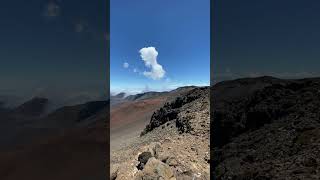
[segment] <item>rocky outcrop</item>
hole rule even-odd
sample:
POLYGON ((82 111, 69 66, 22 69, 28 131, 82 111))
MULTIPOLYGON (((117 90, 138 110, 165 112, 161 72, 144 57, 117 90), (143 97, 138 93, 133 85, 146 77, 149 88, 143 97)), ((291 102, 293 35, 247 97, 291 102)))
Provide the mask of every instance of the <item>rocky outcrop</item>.
POLYGON ((149 152, 144 152, 140 154, 139 153, 138 159, 139 163, 137 167, 139 171, 140 170, 143 170, 145 165, 146 165, 148 161, 152 156, 151 152, 147 151, 149 152))
POLYGON ((234 81, 224 82, 212 87, 212 96, 214 104, 212 110, 213 117, 212 128, 213 146, 212 169, 215 178, 220 179, 320 179, 320 150, 320 108, 320 79, 282 80, 269 77, 261 77, 263 78, 243 79, 234 81), (232 92, 237 92, 235 96, 232 92))
MULTIPOLYGON (((196 100, 201 101, 207 99, 207 101, 203 101, 204 104, 205 102, 208 108, 208 99, 209 98, 204 98, 209 95, 209 88, 197 88, 199 89, 192 90, 184 96, 177 97, 175 100, 169 103, 165 103, 165 105, 161 108, 155 112, 153 114, 151 118, 150 122, 146 127, 141 134, 142 135, 143 135, 164 124, 170 121, 175 120, 176 122, 176 126, 181 133, 186 132, 190 132, 192 129, 190 122, 190 120, 194 117, 190 116, 186 116, 182 117, 182 115, 190 112, 194 110, 193 109, 187 110, 189 109, 186 109, 191 107, 189 106, 193 104, 192 102, 196 100), (177 115, 181 113, 181 117, 177 115), (186 106, 183 108, 181 107, 186 106)), ((191 108, 195 108, 196 106, 192 107, 191 108)))

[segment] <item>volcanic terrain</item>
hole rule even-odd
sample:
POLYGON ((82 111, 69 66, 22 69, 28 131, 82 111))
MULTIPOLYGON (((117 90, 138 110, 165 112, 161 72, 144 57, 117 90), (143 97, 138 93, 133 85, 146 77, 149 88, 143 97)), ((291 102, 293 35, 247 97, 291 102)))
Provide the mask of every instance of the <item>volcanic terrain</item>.
POLYGON ((172 179, 209 179, 209 158, 210 160, 209 150, 209 87, 182 87, 170 92, 141 94, 136 96, 127 98, 126 101, 111 108, 111 174, 110 179, 172 179))
POLYGON ((222 82, 217 84, 211 88, 212 107, 211 111, 212 117, 211 129, 212 133, 212 168, 213 174, 216 179, 236 179, 240 180, 253 179, 261 179, 265 180, 270 179, 292 179, 296 180, 301 179, 320 179, 320 78, 315 78, 292 80, 286 80, 269 77, 261 77, 257 78, 246 78, 222 82))

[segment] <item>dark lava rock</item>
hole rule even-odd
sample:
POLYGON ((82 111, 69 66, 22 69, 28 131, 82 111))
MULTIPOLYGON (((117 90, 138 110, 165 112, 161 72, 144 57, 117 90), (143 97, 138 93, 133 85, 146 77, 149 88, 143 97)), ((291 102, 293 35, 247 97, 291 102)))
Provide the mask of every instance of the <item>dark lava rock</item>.
POLYGON ((190 121, 190 117, 186 118, 177 118, 176 122, 176 126, 178 129, 180 133, 186 133, 184 132, 189 133, 192 129, 189 119, 190 121))
POLYGON ((320 179, 320 173, 320 79, 283 80, 270 77, 262 77, 260 78, 249 78, 223 82, 211 87, 211 96, 213 104, 211 109, 212 119, 212 137, 213 143, 212 168, 215 179, 320 179))
POLYGON ((189 119, 185 118, 182 119, 177 117, 180 112, 182 107, 187 104, 191 103, 196 100, 200 98, 205 96, 209 91, 209 87, 202 87, 200 88, 196 88, 189 91, 185 94, 178 97, 176 99, 169 103, 165 103, 163 107, 153 113, 150 122, 141 133, 140 135, 142 136, 156 128, 168 122, 169 121, 176 120, 176 126, 180 132, 190 132, 191 128, 191 126, 189 123, 189 119))
POLYGON ((143 153, 139 154, 138 159, 139 163, 137 167, 140 171, 141 170, 143 169, 145 164, 148 162, 149 158, 153 157, 152 156, 151 152, 141 152, 143 153))

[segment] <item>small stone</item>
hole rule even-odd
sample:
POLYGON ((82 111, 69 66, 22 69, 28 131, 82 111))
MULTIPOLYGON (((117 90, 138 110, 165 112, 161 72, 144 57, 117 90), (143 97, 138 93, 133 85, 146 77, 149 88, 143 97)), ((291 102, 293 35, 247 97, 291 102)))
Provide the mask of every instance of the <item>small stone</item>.
POLYGON ((159 152, 161 149, 161 144, 158 142, 153 142, 149 145, 148 150, 149 152, 150 150, 152 157, 153 155, 156 159, 158 156, 159 152))
POLYGON ((166 143, 171 143, 172 142, 171 138, 165 138, 163 142, 166 143))
POLYGON ((169 157, 170 157, 168 153, 161 153, 158 155, 158 159, 163 162, 166 162, 169 157))
POLYGON ((175 160, 177 159, 173 157, 169 157, 166 161, 166 165, 167 164, 170 166, 177 166, 178 164, 177 160, 175 160))
POLYGON ((169 166, 169 165, 166 164, 152 157, 153 158, 150 158, 142 172, 138 174, 137 175, 136 179, 160 179, 161 176, 164 180, 168 179, 169 180, 174 180, 176 179, 174 176, 173 172, 169 166))
POLYGON ((204 159, 208 164, 210 161, 210 154, 207 152, 206 151, 204 158, 204 159))

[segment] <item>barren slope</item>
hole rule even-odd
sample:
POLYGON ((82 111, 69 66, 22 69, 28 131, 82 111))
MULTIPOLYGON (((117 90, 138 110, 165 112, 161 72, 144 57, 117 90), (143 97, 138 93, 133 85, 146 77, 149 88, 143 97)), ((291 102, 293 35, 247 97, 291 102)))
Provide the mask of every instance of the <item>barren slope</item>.
POLYGON ((146 125, 151 117, 152 113, 158 108, 165 102, 166 98, 153 98, 155 99, 150 99, 137 101, 133 101, 125 102, 115 106, 111 109, 110 120, 110 128, 111 150, 115 151, 121 146, 129 142, 131 138, 138 137, 141 131, 146 125))
POLYGON ((212 129, 214 153, 212 159, 214 177, 218 179, 237 179, 241 180, 250 179, 320 179, 320 113, 320 79, 283 80, 270 77, 262 77, 260 78, 250 78, 224 82, 212 87, 212 96, 214 104, 212 109, 213 121, 212 129))

